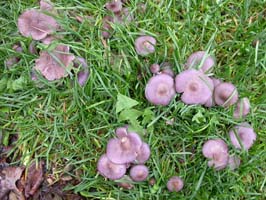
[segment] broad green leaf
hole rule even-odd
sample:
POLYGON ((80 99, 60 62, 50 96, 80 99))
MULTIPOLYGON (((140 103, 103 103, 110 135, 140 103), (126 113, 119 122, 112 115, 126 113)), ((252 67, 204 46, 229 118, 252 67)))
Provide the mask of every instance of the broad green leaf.
POLYGON ((135 109, 128 109, 123 111, 119 114, 118 121, 125 121, 129 120, 127 121, 135 120, 143 114, 144 113, 140 111, 135 109))
POLYGON ((143 113, 143 116, 142 125, 148 124, 153 120, 155 119, 155 116, 153 112, 150 108, 146 108, 143 113))
POLYGON ((139 104, 139 102, 126 96, 119 93, 118 92, 117 98, 116 109, 116 113, 118 113, 122 111, 123 110, 129 109, 139 104))

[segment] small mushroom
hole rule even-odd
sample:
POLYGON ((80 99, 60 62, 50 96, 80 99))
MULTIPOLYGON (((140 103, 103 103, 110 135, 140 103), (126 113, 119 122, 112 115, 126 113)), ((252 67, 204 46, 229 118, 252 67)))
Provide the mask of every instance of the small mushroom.
POLYGON ((140 149, 137 153, 136 162, 139 164, 143 164, 149 159, 150 155, 150 148, 148 144, 146 143, 142 143, 142 145, 140 149))
POLYGON ((178 192, 183 189, 184 184, 183 180, 179 177, 178 176, 174 176, 170 178, 167 183, 167 187, 170 192, 178 192))
POLYGON ((150 68, 151 73, 156 74, 160 71, 160 65, 156 63, 155 63, 151 65, 150 68))
POLYGON ((132 179, 133 180, 138 182, 146 180, 146 179, 148 176, 149 172, 148 168, 144 165, 137 165, 133 166, 130 170, 130 176, 132 179))
MULTIPOLYGON (((210 107, 215 106, 215 101, 214 100, 213 93, 210 98, 205 102, 204 106, 206 107, 210 107)), ((219 79, 213 78, 211 78, 211 79, 213 83, 214 88, 221 83, 223 82, 219 79)))
POLYGON ((56 13, 56 12, 54 8, 54 7, 50 1, 51 0, 40 0, 40 9, 44 11, 48 11, 49 12, 57 14, 56 13))
POLYGON ((203 51, 197 51, 190 55, 185 65, 186 67, 186 69, 194 68, 199 70, 203 72, 204 73, 210 71, 210 70, 215 64, 215 58, 209 55, 208 54, 207 52, 203 51), (199 65, 202 63, 202 65, 200 66, 199 65), (199 66, 200 68, 198 69, 199 66))
POLYGON ((127 131, 127 127, 120 127, 116 129, 115 133, 118 138, 122 138, 127 136, 128 132, 127 131))
POLYGON ((74 67, 78 67, 81 66, 81 70, 79 71, 77 75, 78 75, 78 82, 80 86, 84 86, 89 77, 90 73, 88 66, 88 65, 85 59, 81 57, 76 57, 76 58, 74 62, 74 67))
POLYGON ((155 105, 168 105, 170 102, 174 97, 176 93, 175 94, 174 83, 174 79, 170 76, 166 74, 158 74, 160 75, 153 76, 148 82, 145 89, 145 96, 147 100, 151 103, 155 105))
POLYGON ((110 161, 106 155, 105 153, 104 155, 102 155, 98 161, 97 165, 97 169, 101 175, 112 180, 116 180, 121 178, 125 175, 126 171, 126 165, 124 164, 116 164, 110 161))
POLYGON ((239 149, 243 148, 242 147, 246 150, 250 149, 254 142, 255 142, 256 138, 256 134, 251 126, 247 123, 243 123, 238 126, 235 126, 229 133, 230 139, 233 145, 234 146, 239 149))
POLYGON ((232 105, 236 103, 238 99, 238 92, 236 87, 231 83, 223 82, 216 86, 214 90, 214 99, 216 104, 220 106, 227 107, 232 105))
POLYGON ((34 69, 38 70, 46 79, 50 81, 54 80, 59 79, 68 75, 66 69, 66 68, 70 66, 75 57, 71 54, 69 52, 69 47, 65 45, 59 45, 51 52, 44 51, 40 53, 40 55, 39 59, 36 59, 34 69))
POLYGON ((140 150, 142 143, 140 136, 137 133, 131 132, 125 136, 121 138, 116 138, 110 139, 107 145, 107 149, 106 154, 109 159, 113 162, 118 164, 122 164, 129 163, 135 160, 137 156, 137 152, 140 150))
POLYGON ((114 19, 114 23, 117 23, 122 25, 126 25, 133 21, 134 20, 134 16, 133 15, 128 8, 121 8, 123 9, 119 12, 115 13, 114 19))
POLYGON ((235 155, 234 156, 230 156, 228 160, 228 165, 231 170, 234 170, 240 166, 241 161, 239 157, 235 155))
POLYGON ((155 51, 156 39, 154 37, 150 36, 142 36, 138 37, 135 41, 135 47, 137 54, 142 55, 140 56, 145 56, 149 54, 154 52, 155 51))
POLYGON ((121 0, 113 0, 113 1, 106 3, 105 6, 108 10, 114 13, 120 12, 122 9, 122 4, 121 0))
POLYGON ((160 68, 162 69, 161 72, 161 73, 170 75, 172 77, 176 76, 175 75, 174 70, 173 72, 171 63, 167 62, 163 62, 162 64, 161 62, 160 68))
POLYGON ((50 34, 55 31, 59 28, 59 26, 55 19, 52 17, 44 14, 34 9, 32 9, 26 11, 18 17, 18 27, 19 31, 23 36, 27 37, 31 37, 35 40, 39 40, 43 39, 49 34, 50 34))
POLYGON ((213 166, 216 170, 220 170, 225 168, 227 165, 229 157, 228 152, 228 148, 225 142, 221 139, 211 139, 204 143, 202 150, 203 156, 210 159, 208 162, 208 166, 211 167, 213 166))
POLYGON ((246 116, 250 111, 250 103, 248 98, 246 97, 241 99, 239 100, 241 101, 238 101, 235 109, 233 114, 234 118, 241 118, 246 116))

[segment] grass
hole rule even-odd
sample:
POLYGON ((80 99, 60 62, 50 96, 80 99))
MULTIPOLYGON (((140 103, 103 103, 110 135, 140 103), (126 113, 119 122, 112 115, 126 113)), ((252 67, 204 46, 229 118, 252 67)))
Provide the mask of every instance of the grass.
MULTIPOLYGON (((45 160, 48 171, 57 181, 63 173, 67 173, 80 181, 79 185, 67 187, 90 199, 227 199, 266 199, 266 194, 266 128, 266 80, 266 42, 265 1, 252 0, 200 1, 193 0, 183 1, 166 0, 162 1, 147 0, 147 10, 143 15, 137 11, 138 0, 132 0, 128 5, 137 20, 128 26, 114 25, 115 31, 112 38, 107 42, 107 46, 103 45, 101 35, 101 19, 107 14, 103 7, 105 0, 87 1, 58 0, 55 4, 60 11, 58 19, 64 31, 58 34, 65 35, 61 43, 68 44, 75 55, 85 57, 89 64, 91 71, 90 79, 84 88, 78 87, 75 74, 62 80, 51 82, 41 79, 41 86, 31 81, 30 73, 37 56, 29 53, 28 49, 31 39, 20 36, 16 26, 18 17, 25 9, 36 7, 35 1, 12 0, 8 4, 0 2, 0 64, 0 128, 2 135, 2 145, 8 145, 8 139, 12 134, 19 133, 19 138, 13 151, 12 160, 15 164, 28 164, 32 160, 45 160), (245 120, 252 124, 257 134, 257 141, 249 152, 236 150, 230 144, 228 133, 231 127, 243 121, 232 119, 233 108, 225 109, 218 107, 207 109, 200 106, 185 106, 178 97, 167 107, 154 107, 146 101, 144 95, 145 84, 151 75, 148 68, 151 63, 168 61, 173 63, 175 72, 180 72, 188 56, 196 50, 207 50, 218 58, 215 70, 215 76, 235 84, 241 97, 249 97, 252 107, 252 111, 245 120), (150 170, 150 176, 156 179, 155 186, 149 186, 147 182, 138 183, 133 190, 125 191, 119 189, 113 181, 106 180, 97 173, 96 164, 99 157, 104 153, 108 139, 114 136, 114 129, 128 122, 118 120, 119 115, 115 112, 118 92, 139 102, 135 109, 142 111, 151 110, 153 117, 141 127, 150 129, 141 137, 151 146, 152 154, 147 164, 150 170), (218 137, 224 139, 230 147, 230 153, 240 155, 242 162, 240 168, 235 171, 226 170, 216 171, 207 167, 207 163, 201 153, 202 144, 208 139, 218 137), (156 53, 144 58, 137 55, 134 49, 134 41, 137 36, 143 33, 157 37, 156 53), (169 193, 166 189, 166 181, 173 175, 181 176, 185 182, 185 188, 179 193, 169 193), (4 66, 4 61, 11 56, 20 56, 20 62, 10 69, 4 66), (73 17, 77 15, 93 15, 95 22, 78 23, 73 17), (19 41, 25 52, 19 53, 12 51, 12 46, 19 41), (166 126, 165 121, 174 118, 174 126, 166 126), (74 166, 73 170, 66 172, 64 166, 74 166), (260 40, 255 47, 251 45, 254 40, 260 40)), ((40 49, 47 48, 39 44, 40 49)))

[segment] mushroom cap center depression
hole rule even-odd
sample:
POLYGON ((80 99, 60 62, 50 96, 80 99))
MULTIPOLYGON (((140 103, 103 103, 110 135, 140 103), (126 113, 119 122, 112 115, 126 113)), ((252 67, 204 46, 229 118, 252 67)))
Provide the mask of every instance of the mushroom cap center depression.
POLYGON ((123 137, 121 140, 121 145, 124 150, 127 150, 131 148, 130 140, 126 137, 123 137))
POLYGON ((198 84, 199 83, 193 82, 189 84, 189 87, 190 91, 195 92, 197 91, 199 87, 198 84))
POLYGON ((160 97, 165 96, 169 93, 169 90, 167 85, 162 83, 160 84, 159 84, 157 89, 157 93, 160 97))

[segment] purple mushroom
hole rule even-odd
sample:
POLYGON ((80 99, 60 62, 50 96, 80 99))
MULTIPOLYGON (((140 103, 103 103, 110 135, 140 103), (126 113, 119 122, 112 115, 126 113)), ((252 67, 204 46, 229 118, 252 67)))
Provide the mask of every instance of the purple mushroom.
POLYGON ((105 16, 102 21, 102 30, 103 28, 102 34, 103 38, 107 39, 110 38, 111 34, 112 33, 110 33, 113 29, 111 25, 111 23, 115 22, 114 21, 114 18, 111 16, 105 16))
POLYGON ((211 70, 215 64, 215 58, 209 55, 208 54, 207 52, 203 51, 197 51, 190 55, 185 65, 187 70, 188 69, 193 68, 198 69, 199 66, 202 62, 202 64, 199 69, 201 71, 205 73, 211 70))
POLYGON ((230 156, 228 160, 228 165, 231 170, 234 170, 240 166, 241 161, 239 157, 235 155, 234 156, 230 156))
POLYGON ((150 36, 142 36, 138 37, 135 41, 135 47, 137 54, 142 55, 140 56, 145 56, 149 54, 154 52, 155 51, 156 39, 154 37, 150 36))
POLYGON ((59 27, 58 23, 56 21, 53 17, 46 15, 34 9, 32 9, 26 11, 18 17, 18 27, 19 31, 23 36, 27 37, 31 37, 35 40, 40 40, 44 39, 47 35, 52 33, 58 29, 59 27))
POLYGON ((40 55, 39 59, 36 59, 34 69, 38 70, 46 79, 50 81, 54 80, 59 79, 68 75, 66 70, 72 63, 75 57, 71 54, 69 52, 69 47, 65 45, 59 45, 51 52, 44 51, 40 53, 40 55))
POLYGON ((151 73, 156 74, 160 71, 160 65, 156 63, 155 63, 151 65, 150 68, 151 73))
POLYGON ((250 111, 250 103, 248 98, 246 97, 241 99, 239 100, 241 101, 238 101, 235 109, 233 114, 234 118, 241 118, 246 116, 250 111))
POLYGON ((122 10, 120 12, 116 13, 115 14, 114 18, 114 22, 119 24, 126 25, 133 21, 134 20, 134 16, 133 15, 128 8, 122 8, 122 10))
POLYGON ((208 161, 208 166, 211 167, 213 166, 216 170, 220 170, 225 168, 227 165, 229 157, 228 150, 228 148, 225 142, 221 139, 211 139, 204 143, 202 150, 203 156, 211 160, 208 161))
POLYGON ((149 172, 148 168, 144 165, 137 165, 133 166, 130 170, 130 176, 132 179, 133 180, 138 182, 146 180, 146 179, 148 176, 149 172))
POLYGON ((132 184, 133 180, 128 176, 127 175, 123 176, 120 180, 119 178, 117 185, 118 183, 118 186, 124 188, 122 189, 126 189, 129 190, 133 188, 135 186, 132 184))
MULTIPOLYGON (((214 100, 213 93, 210 98, 205 102, 204 106, 206 107, 210 107, 215 106, 215 101, 214 100)), ((211 79, 213 83, 214 88, 221 83, 223 82, 219 79, 213 78, 211 78, 211 79)))
POLYGON ((127 127, 120 127, 116 129, 115 133, 118 138, 122 138, 127 136, 128 132, 127 131, 127 127))
POLYGON ((81 57, 76 57, 76 58, 74 62, 74 67, 78 67, 81 66, 81 70, 79 71, 77 75, 78 75, 78 82, 80 86, 84 86, 89 77, 90 73, 88 66, 88 65, 85 59, 81 57))
POLYGON ((106 3, 105 6, 109 11, 116 13, 121 11, 122 9, 122 4, 121 0, 113 0, 113 1, 106 3))
POLYGON ((216 104, 221 106, 226 107, 230 106, 236 103, 238 99, 238 92, 235 86, 231 83, 224 82, 217 85, 214 90, 214 99, 216 104))
POLYGON ((233 145, 234 146, 239 149, 243 148, 242 147, 242 145, 244 149, 247 150, 252 146, 256 139, 256 134, 251 126, 247 123, 243 123, 238 126, 235 126, 229 133, 230 139, 233 145))
POLYGON ((148 144, 146 143, 142 143, 142 145, 140 149, 137 153, 136 162, 139 164, 143 164, 149 159, 150 155, 150 148, 148 144))
POLYGON ((170 178, 167 183, 167 187, 170 192, 178 192, 183 189, 184 184, 183 180, 179 177, 178 176, 174 176, 170 178))
POLYGON ((142 143, 140 136, 136 133, 132 132, 130 132, 125 136, 120 138, 116 138, 110 139, 107 145, 107 149, 106 154, 109 159, 113 162, 118 164, 122 164, 129 163, 135 160, 137 156, 137 152, 140 150, 142 143))
POLYGON ((56 10, 55 10, 53 5, 52 4, 49 0, 40 0, 40 9, 44 11, 47 11, 51 13, 55 13, 56 15, 56 10))
POLYGON ((112 180, 116 180, 121 178, 125 175, 126 171, 126 165, 124 164, 116 164, 110 161, 106 155, 104 155, 106 154, 102 155, 98 161, 97 166, 97 168, 100 174, 103 176, 112 180))
POLYGON ((147 100, 151 103, 155 105, 168 105, 174 97, 176 93, 175 94, 174 84, 174 80, 171 76, 164 74, 158 74, 160 75, 153 76, 148 82, 145 89, 145 96, 147 100))

